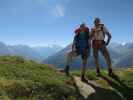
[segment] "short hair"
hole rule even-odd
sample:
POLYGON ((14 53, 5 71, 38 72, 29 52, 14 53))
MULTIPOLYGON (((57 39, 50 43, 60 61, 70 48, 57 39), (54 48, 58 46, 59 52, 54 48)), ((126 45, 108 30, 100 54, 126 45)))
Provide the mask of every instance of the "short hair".
POLYGON ((86 24, 84 22, 79 26, 82 27, 86 26, 86 24))
POLYGON ((94 19, 94 23, 96 23, 96 22, 100 23, 100 18, 96 17, 94 19))

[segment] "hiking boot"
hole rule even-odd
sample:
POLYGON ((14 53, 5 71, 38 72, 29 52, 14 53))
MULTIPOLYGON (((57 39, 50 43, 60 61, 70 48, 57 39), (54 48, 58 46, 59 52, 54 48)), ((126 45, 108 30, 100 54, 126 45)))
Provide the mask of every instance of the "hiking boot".
POLYGON ((101 74, 100 73, 100 69, 97 69, 96 71, 96 75, 98 78, 101 74))
POLYGON ((84 82, 88 82, 88 81, 85 77, 85 75, 82 75, 81 77, 81 81, 84 82))
POLYGON ((69 70, 70 67, 71 66, 67 65, 64 70, 64 71, 68 77, 70 75, 69 70))
POLYGON ((111 76, 113 75, 113 73, 112 69, 109 69, 108 71, 108 75, 111 76))

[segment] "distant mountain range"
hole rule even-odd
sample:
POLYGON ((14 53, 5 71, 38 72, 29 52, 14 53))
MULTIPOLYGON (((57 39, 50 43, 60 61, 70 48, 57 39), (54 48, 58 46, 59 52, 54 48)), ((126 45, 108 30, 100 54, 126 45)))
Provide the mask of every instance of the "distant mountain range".
MULTIPOLYGON (((133 66, 133 43, 127 43, 123 45, 124 44, 116 43, 110 43, 110 45, 108 47, 112 60, 112 63, 114 67, 133 66)), ((52 64, 61 68, 65 66, 66 60, 66 56, 69 51, 71 51, 71 45, 68 46, 57 53, 49 57, 42 62, 45 63, 52 64)), ((79 56, 77 59, 76 58, 72 64, 73 67, 71 68, 79 68, 81 64, 81 60, 79 56)), ((89 63, 88 67, 89 66, 91 67, 95 66, 94 63, 93 55, 92 54, 92 49, 91 51, 91 55, 88 61, 89 63)), ((99 61, 100 59, 100 64, 103 68, 104 67, 106 66, 103 56, 102 57, 100 53, 99 61)))
POLYGON ((21 56, 25 58, 41 62, 42 61, 48 57, 49 56, 50 56, 59 51, 63 48, 62 47, 57 45, 48 46, 40 47, 32 47, 25 45, 6 45, 5 43, 1 42, 0 43, 0 55, 12 55, 21 56))
MULTIPOLYGON (((64 48, 60 46, 56 45, 40 47, 32 47, 25 45, 8 45, 2 42, 0 42, 0 55, 12 55, 21 56, 25 58, 33 60, 44 63, 51 64, 52 64, 61 68, 65 66, 67 52, 71 51, 71 45, 68 45, 68 46, 64 48)), ((133 66, 133 43, 127 43, 124 45, 123 45, 119 43, 111 43, 108 47, 109 50, 111 55, 113 66, 121 67, 124 66, 133 66)), ((79 68, 81 64, 81 60, 79 56, 77 59, 76 58, 72 64, 73 68, 79 68)), ((94 63, 93 55, 92 54, 92 49, 91 52, 91 56, 88 61, 89 62, 89 66, 91 67, 95 66, 94 63)), ((100 61, 100 65, 103 67, 107 66, 106 65, 103 57, 100 55, 99 59, 100 61)))

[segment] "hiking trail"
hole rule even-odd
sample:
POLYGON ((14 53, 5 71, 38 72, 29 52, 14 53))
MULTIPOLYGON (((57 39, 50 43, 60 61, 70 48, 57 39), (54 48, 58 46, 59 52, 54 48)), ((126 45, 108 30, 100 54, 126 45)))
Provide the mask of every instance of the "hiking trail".
POLYGON ((115 96, 117 100, 125 100, 121 98, 120 95, 119 95, 113 91, 112 91, 108 89, 103 88, 97 83, 95 81, 87 80, 87 82, 82 82, 80 78, 81 77, 75 76, 73 76, 73 79, 75 83, 76 87, 78 90, 80 95, 82 96, 83 100, 112 100, 112 97, 110 96, 115 96))

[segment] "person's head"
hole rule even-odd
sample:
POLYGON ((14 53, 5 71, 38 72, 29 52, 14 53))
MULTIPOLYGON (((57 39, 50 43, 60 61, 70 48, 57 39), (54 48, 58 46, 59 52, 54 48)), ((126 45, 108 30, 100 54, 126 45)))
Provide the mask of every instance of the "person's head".
POLYGON ((85 28, 86 26, 85 22, 84 24, 83 22, 80 26, 80 28, 85 28))
POLYGON ((96 17, 94 20, 94 24, 97 25, 101 24, 100 23, 100 18, 96 17))

